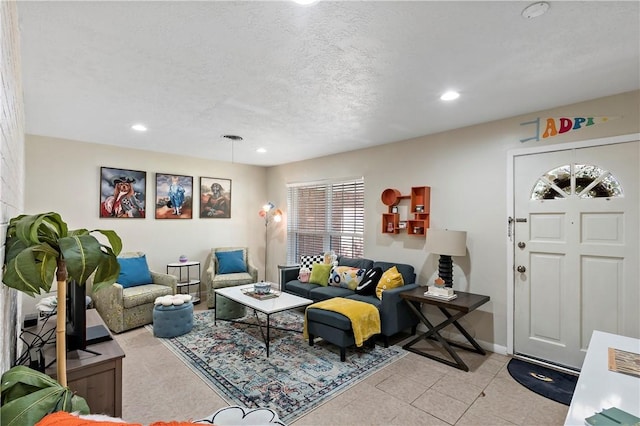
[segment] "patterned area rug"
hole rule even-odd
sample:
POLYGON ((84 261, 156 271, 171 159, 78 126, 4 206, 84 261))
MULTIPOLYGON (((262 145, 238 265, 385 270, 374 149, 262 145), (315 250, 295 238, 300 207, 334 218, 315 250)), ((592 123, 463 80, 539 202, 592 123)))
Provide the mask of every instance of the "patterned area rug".
MULTIPOLYGON (((340 362, 339 348, 318 339, 311 348, 300 333, 271 329, 270 357, 266 358, 266 350, 259 327, 219 320, 214 326, 214 310, 194 313, 194 327, 190 333, 161 341, 229 404, 252 408, 270 408, 277 412, 282 422, 289 423, 322 404, 385 366, 406 355, 406 351, 394 346, 387 348, 377 345, 373 348, 347 349, 347 362, 340 362)), ((271 324, 280 327, 302 330, 303 314, 295 310, 271 315, 271 324)), ((257 322, 255 316, 247 316, 243 321, 257 322)), ((266 318, 259 313, 262 322, 266 318)), ((151 331, 151 326, 145 326, 151 331)))

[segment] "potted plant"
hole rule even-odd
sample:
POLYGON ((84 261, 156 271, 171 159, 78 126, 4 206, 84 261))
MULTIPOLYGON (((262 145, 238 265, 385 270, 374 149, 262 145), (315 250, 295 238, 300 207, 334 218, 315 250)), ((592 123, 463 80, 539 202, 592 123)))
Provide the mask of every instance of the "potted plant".
POLYGON ((72 278, 79 285, 83 285, 93 273, 93 290, 97 291, 101 288, 115 282, 119 274, 119 265, 117 259, 122 247, 121 238, 112 230, 99 230, 89 231, 85 229, 70 230, 57 212, 49 212, 33 215, 22 215, 11 219, 7 230, 4 267, 3 284, 33 296, 43 291, 50 291, 55 276, 57 283, 57 315, 56 338, 57 380, 64 389, 67 385, 66 366, 66 344, 65 340, 66 328, 66 281, 72 278), (91 233, 98 232, 108 239, 108 245, 100 243, 91 233))

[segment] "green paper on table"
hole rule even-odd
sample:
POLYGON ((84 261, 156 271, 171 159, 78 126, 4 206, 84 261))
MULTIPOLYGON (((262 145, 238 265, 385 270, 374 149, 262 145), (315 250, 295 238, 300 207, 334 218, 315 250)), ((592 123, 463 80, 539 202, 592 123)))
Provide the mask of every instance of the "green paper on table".
POLYGON ((627 412, 614 407, 606 409, 599 413, 597 413, 585 419, 585 424, 589 426, 599 426, 603 425, 607 426, 612 425, 627 425, 636 426, 640 425, 640 418, 627 412))

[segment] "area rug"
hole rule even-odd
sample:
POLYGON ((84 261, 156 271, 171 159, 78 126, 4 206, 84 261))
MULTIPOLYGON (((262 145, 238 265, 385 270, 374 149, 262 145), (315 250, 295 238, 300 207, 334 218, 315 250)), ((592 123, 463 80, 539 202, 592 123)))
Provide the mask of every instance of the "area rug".
POLYGON ((515 380, 532 391, 562 404, 569 406, 575 389, 578 377, 542 366, 517 359, 511 359, 507 367, 510 374, 515 380))
MULTIPOLYGON (((347 361, 340 362, 339 348, 318 339, 312 348, 300 333, 271 329, 270 354, 267 359, 264 342, 259 327, 219 320, 214 326, 214 310, 194 313, 194 327, 190 333, 161 341, 229 404, 250 408, 269 408, 277 412, 282 422, 289 423, 324 403, 375 372, 406 355, 406 351, 396 346, 352 349, 347 350, 347 361)), ((272 326, 302 330, 303 314, 295 310, 271 315, 272 326)), ((254 316, 246 316, 243 321, 257 321, 254 316)), ((153 327, 147 326, 151 332, 153 327)))

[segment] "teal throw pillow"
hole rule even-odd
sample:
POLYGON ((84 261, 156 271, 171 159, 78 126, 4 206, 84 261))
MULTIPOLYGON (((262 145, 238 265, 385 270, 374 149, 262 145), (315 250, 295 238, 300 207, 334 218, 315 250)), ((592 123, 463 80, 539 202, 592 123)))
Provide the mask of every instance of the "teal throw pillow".
POLYGON ((218 263, 218 274, 223 274, 236 273, 247 272, 246 265, 243 256, 243 250, 232 251, 216 252, 216 256, 218 263))
POLYGON ((119 258, 117 260, 120 266, 120 273, 116 282, 126 288, 152 283, 152 279, 145 255, 139 257, 119 258))
POLYGON ((333 265, 320 263, 316 263, 312 265, 311 274, 309 279, 309 283, 317 284, 323 286, 327 286, 328 284, 331 271, 333 265))

